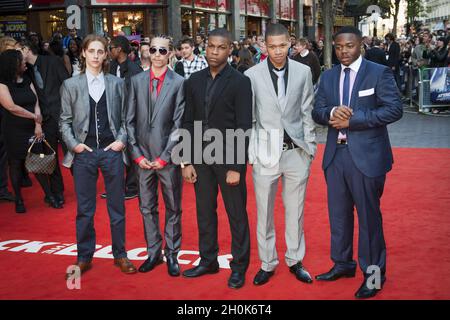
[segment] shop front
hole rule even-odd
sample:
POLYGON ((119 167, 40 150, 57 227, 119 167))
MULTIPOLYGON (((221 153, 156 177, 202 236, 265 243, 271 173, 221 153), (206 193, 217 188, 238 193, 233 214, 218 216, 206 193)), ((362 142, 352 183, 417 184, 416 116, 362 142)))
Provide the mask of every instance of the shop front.
POLYGON ((65 10, 66 9, 64 0, 31 0, 32 7, 28 14, 28 30, 35 32, 40 33, 43 39, 47 40, 51 38, 55 32, 59 32, 63 34, 68 34, 66 23, 67 16, 65 10))
POLYGON ((165 0, 92 0, 88 12, 88 17, 90 21, 89 26, 89 32, 95 33, 101 35, 116 36, 120 34, 127 36, 131 40, 139 40, 144 37, 158 34, 166 32, 166 18, 167 5, 165 0))
POLYGON ((219 28, 225 28, 230 30, 230 22, 231 16, 230 7, 230 0, 181 0, 181 30, 183 36, 195 37, 197 35, 207 35, 212 30, 219 28))

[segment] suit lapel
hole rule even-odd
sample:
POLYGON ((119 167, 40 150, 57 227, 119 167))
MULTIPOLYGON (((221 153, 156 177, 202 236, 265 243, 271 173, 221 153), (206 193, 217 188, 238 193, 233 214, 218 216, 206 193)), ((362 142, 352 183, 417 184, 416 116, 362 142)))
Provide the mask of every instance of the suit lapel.
POLYGON ((277 107, 280 111, 281 112, 282 110, 278 100, 278 97, 275 91, 270 73, 268 66, 267 57, 261 64, 261 75, 262 79, 266 86, 268 91, 277 107))
POLYGON ((339 106, 341 104, 340 99, 340 79, 341 69, 341 65, 340 65, 333 70, 335 70, 332 77, 332 84, 331 88, 334 88, 334 90, 332 90, 333 94, 333 103, 335 106, 339 106))
POLYGON ((156 103, 156 104, 153 109, 152 120, 150 121, 154 121, 156 115, 163 105, 166 98, 171 87, 171 84, 173 79, 173 75, 172 70, 168 69, 163 82, 161 90, 157 98, 156 103))
POLYGON ((113 122, 111 116, 111 108, 113 108, 113 98, 112 96, 114 92, 114 88, 112 86, 112 82, 109 78, 110 76, 109 74, 105 74, 104 76, 106 101, 107 101, 107 111, 109 123, 112 124, 113 122))
MULTIPOLYGON (((293 90, 291 89, 294 85, 293 82, 295 78, 292 75, 295 70, 294 69, 295 65, 293 61, 290 59, 288 59, 288 81, 287 85, 285 102, 286 104, 284 108, 284 113, 286 112, 288 107, 290 104, 290 92, 293 90)), ((302 94, 300 91, 298 94, 302 94)))
POLYGON ((359 88, 363 79, 364 79, 365 71, 367 64, 367 62, 363 58, 360 67, 356 76, 351 95, 350 105, 354 110, 357 105, 356 103, 357 99, 357 93, 359 92, 359 88))
POLYGON ((89 119, 90 115, 90 97, 87 79, 87 77, 85 73, 83 73, 80 80, 79 84, 80 88, 80 94, 83 98, 83 110, 85 113, 88 119, 89 119))

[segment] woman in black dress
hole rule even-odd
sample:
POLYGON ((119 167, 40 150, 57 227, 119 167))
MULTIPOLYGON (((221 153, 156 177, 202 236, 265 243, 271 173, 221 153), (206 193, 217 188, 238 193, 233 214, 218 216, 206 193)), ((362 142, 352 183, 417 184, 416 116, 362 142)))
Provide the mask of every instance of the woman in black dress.
MULTIPOLYGON (((1 125, 7 151, 10 177, 15 195, 16 213, 22 213, 26 212, 21 192, 21 183, 23 176, 23 168, 29 145, 29 140, 33 135, 40 140, 43 136, 41 124, 42 119, 38 101, 34 87, 28 77, 22 77, 27 67, 20 51, 14 50, 7 50, 0 55, 0 104, 4 109, 1 125)), ((36 175, 37 180, 39 181, 47 196, 51 196, 49 185, 45 181, 45 175, 36 175)), ((52 206, 55 207, 56 200, 52 206)))

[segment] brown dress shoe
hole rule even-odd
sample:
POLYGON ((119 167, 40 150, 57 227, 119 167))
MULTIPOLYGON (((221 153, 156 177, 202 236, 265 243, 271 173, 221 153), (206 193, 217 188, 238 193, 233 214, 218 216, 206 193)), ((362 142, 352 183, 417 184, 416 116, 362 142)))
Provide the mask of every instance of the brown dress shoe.
MULTIPOLYGON (((92 268, 92 262, 90 261, 88 262, 78 262, 74 265, 77 266, 80 270, 80 274, 82 274, 92 268)), ((74 273, 66 273, 66 280, 70 278, 73 274, 74 273)))
POLYGON ((137 271, 136 267, 134 266, 128 258, 115 258, 114 261, 114 265, 118 266, 123 273, 130 274, 136 273, 137 271))

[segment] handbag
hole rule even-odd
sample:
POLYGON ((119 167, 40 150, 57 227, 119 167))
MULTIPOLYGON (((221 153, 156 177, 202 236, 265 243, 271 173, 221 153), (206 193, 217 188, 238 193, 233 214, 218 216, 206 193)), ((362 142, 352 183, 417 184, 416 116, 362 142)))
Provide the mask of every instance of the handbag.
POLYGON ((25 167, 29 173, 42 174, 47 174, 49 175, 53 173, 56 167, 56 152, 45 139, 43 141, 52 152, 51 154, 35 153, 31 152, 32 148, 36 142, 38 138, 35 138, 32 143, 28 150, 27 155, 25 161, 25 167))

